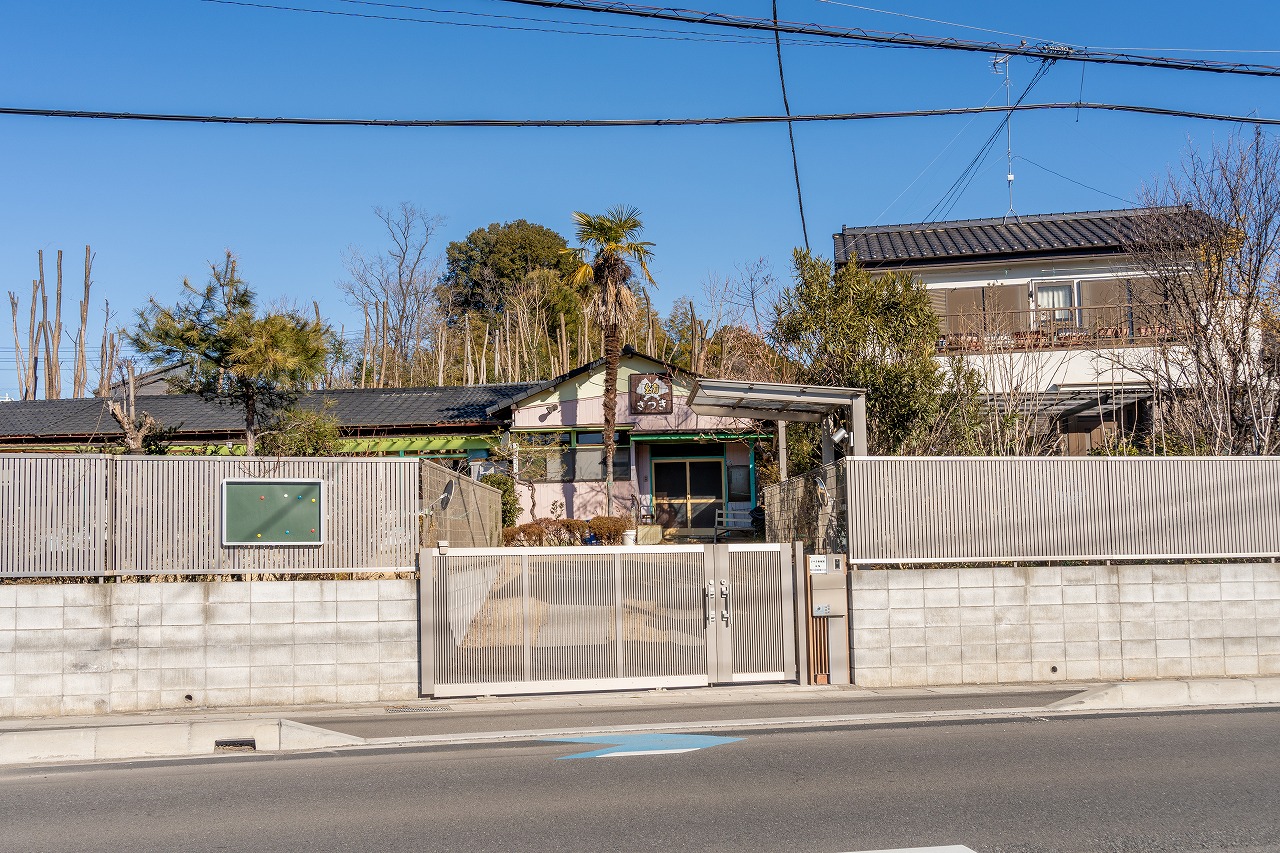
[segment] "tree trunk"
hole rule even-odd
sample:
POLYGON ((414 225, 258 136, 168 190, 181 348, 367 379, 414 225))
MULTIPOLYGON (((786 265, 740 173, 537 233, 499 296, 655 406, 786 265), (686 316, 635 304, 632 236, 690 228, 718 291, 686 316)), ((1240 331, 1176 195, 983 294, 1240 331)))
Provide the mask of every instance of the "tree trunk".
POLYGON ((616 449, 615 439, 617 406, 617 383, 620 355, 620 337, 617 322, 606 322, 602 330, 605 362, 604 417, 604 458, 606 497, 606 515, 613 515, 614 472, 613 465, 616 449))
POLYGON ((250 396, 245 403, 245 418, 246 456, 256 456, 256 401, 254 397, 250 396))
POLYGON ((73 378, 73 398, 84 398, 87 394, 87 387, 88 383, 86 349, 90 302, 91 276, 91 267, 92 259, 90 247, 85 245, 84 284, 83 298, 80 304, 80 320, 75 349, 75 364, 73 378))

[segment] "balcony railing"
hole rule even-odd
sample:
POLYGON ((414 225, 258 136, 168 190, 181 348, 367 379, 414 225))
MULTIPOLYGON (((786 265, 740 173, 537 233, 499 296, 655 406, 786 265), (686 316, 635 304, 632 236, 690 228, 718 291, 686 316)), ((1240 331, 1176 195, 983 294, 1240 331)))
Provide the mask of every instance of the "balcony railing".
POLYGON ((1017 311, 985 311, 977 313, 949 314, 941 317, 937 351, 946 353, 977 352, 994 350, 1089 349, 1153 345, 1174 335, 1177 327, 1163 306, 1096 305, 1082 307, 1029 309, 1017 311))

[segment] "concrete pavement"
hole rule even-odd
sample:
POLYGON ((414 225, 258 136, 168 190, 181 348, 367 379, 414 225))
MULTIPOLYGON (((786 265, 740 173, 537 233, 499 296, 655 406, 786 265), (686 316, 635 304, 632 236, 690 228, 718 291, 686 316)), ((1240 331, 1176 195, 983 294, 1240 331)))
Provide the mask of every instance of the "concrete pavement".
POLYGON ((259 752, 287 752, 339 748, 416 747, 523 741, 596 733, 747 731, 897 725, 926 722, 1059 716, 1192 707, 1234 707, 1280 704, 1280 678, 1135 681, 1112 685, 1070 684, 933 688, 867 689, 823 686, 749 685, 679 690, 417 701, 394 704, 184 711, 75 718, 0 720, 0 765, 212 755, 251 748, 259 752))

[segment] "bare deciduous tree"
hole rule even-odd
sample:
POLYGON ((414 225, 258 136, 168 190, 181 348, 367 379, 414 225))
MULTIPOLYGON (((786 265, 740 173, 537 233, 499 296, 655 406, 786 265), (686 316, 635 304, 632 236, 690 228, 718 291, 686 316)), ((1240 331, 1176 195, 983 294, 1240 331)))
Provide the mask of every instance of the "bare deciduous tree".
POLYGON ((1154 440, 1157 451, 1214 454, 1270 454, 1280 450, 1276 420, 1280 412, 1280 293, 1276 276, 1280 267, 1280 143, 1258 131, 1250 137, 1235 136, 1205 152, 1189 150, 1179 170, 1144 192, 1145 211, 1136 218, 1129 249, 1145 279, 1129 283, 1134 323, 1154 345, 1122 354, 1123 366, 1142 377, 1154 392, 1154 440))
POLYGON ((352 305, 360 309, 366 318, 366 332, 362 352, 365 358, 360 373, 362 383, 376 386, 426 384, 432 339, 438 326, 434 296, 441 265, 440 259, 429 254, 431 241, 443 221, 405 201, 394 210, 375 208, 375 213, 383 225, 389 238, 389 246, 381 253, 369 254, 353 246, 348 252, 345 261, 350 279, 340 284, 352 305))
POLYGON ((121 401, 111 397, 107 399, 107 409, 124 433, 124 444, 128 454, 139 455, 146 452, 147 439, 164 431, 161 424, 147 412, 139 413, 136 406, 135 367, 132 359, 123 361, 120 367, 122 376, 121 387, 121 401))
MULTIPOLYGON (((52 319, 49 310, 49 301, 45 280, 43 250, 37 252, 38 277, 33 280, 25 338, 19 322, 20 299, 13 291, 9 292, 15 355, 20 400, 33 400, 38 396, 42 377, 45 399, 59 399, 62 394, 62 373, 61 348, 63 335, 62 312, 63 278, 61 249, 56 254, 56 281, 52 319)), ((80 322, 74 342, 75 352, 72 381, 72 397, 83 398, 88 390, 88 368, 85 349, 90 304, 92 255, 90 247, 86 245, 83 298, 80 304, 80 322)), ((110 366, 105 363, 102 368, 109 384, 110 366)))

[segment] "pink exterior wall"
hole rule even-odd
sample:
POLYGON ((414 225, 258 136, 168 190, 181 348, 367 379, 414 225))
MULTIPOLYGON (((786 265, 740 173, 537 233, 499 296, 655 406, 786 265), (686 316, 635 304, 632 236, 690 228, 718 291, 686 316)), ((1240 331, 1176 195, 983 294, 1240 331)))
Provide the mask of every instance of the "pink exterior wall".
MULTIPOLYGON (((634 425, 634 429, 643 432, 656 432, 660 431, 685 432, 705 430, 730 431, 748 428, 749 422, 732 418, 699 416, 691 410, 680 390, 673 394, 673 412, 667 415, 632 415, 626 392, 619 393, 615 422, 620 425, 634 425)), ((578 428, 603 425, 604 419, 603 396, 528 404, 513 411, 513 429, 544 429, 557 427, 578 428)))
MULTIPOLYGON (((604 423, 602 369, 593 374, 569 380, 536 395, 515 408, 512 413, 512 430, 584 429, 601 428, 604 423)), ((635 415, 631 413, 627 390, 629 372, 660 370, 658 366, 640 360, 629 362, 624 358, 624 371, 620 373, 616 417, 618 426, 631 426, 633 434, 654 433, 745 432, 753 427, 750 421, 731 418, 699 416, 687 405, 688 387, 682 387, 682 380, 673 381, 672 413, 664 415, 635 415)), ((602 481, 574 483, 543 483, 518 487, 523 512, 521 522, 530 521, 536 504, 536 517, 550 517, 554 502, 564 502, 563 517, 587 519, 606 512, 605 485, 602 481)), ((632 443, 632 479, 615 481, 614 490, 614 514, 638 515, 650 510, 649 448, 643 443, 632 443)), ((751 457, 746 443, 733 443, 727 449, 727 465, 747 465, 751 457)), ((734 502, 729 508, 750 508, 734 502)))

